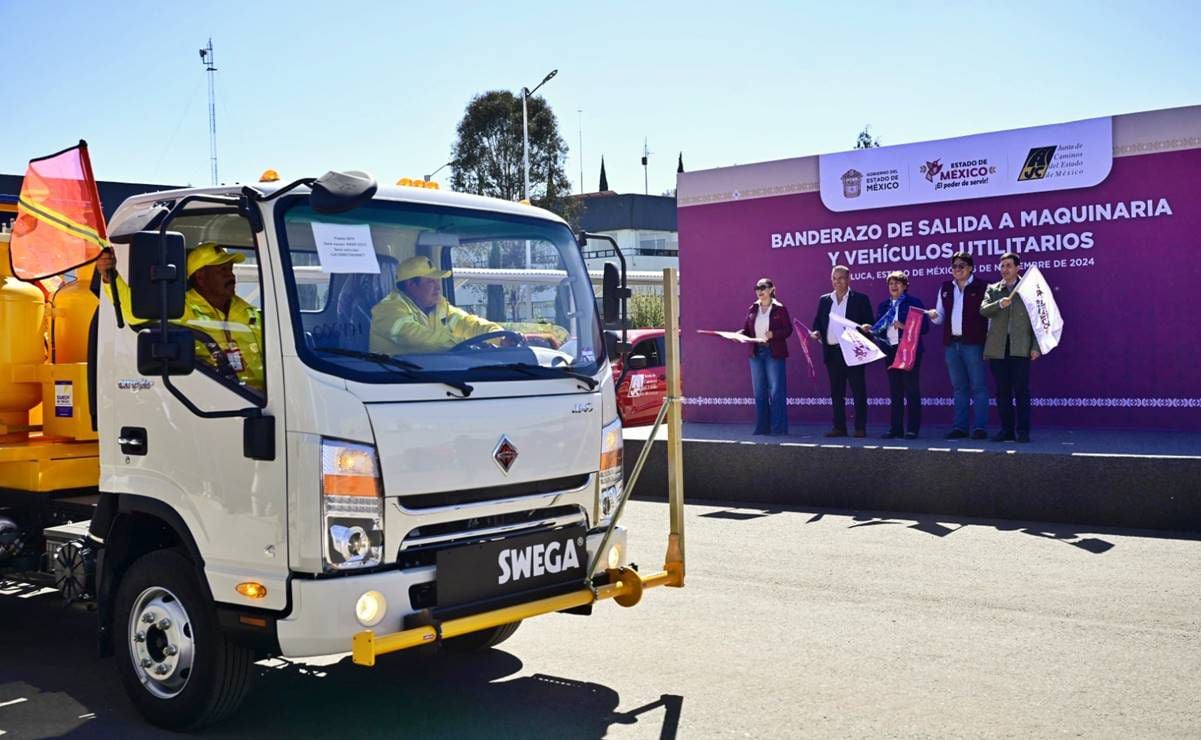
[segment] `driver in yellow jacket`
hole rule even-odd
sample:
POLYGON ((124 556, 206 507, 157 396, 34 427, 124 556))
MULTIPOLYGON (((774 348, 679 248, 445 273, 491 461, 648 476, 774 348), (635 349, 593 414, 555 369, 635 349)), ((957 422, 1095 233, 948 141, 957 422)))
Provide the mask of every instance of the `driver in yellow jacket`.
MULTIPOLYGON (((245 261, 244 254, 229 252, 214 243, 204 242, 188 252, 186 266, 189 287, 185 294, 184 315, 171 323, 192 329, 196 339, 195 356, 231 383, 250 388, 261 395, 264 390, 264 374, 261 312, 237 295, 233 265, 245 261)), ((117 285, 125 319, 131 326, 146 322, 133 316, 130 310, 131 300, 128 285, 118 275, 117 285)), ((109 281, 109 271, 115 268, 115 258, 106 250, 96 262, 104 283, 109 281)))
POLYGON ((450 276, 450 272, 437 269, 428 257, 416 256, 403 261, 398 267, 396 277, 396 289, 372 308, 370 350, 388 355, 435 352, 448 349, 461 342, 482 334, 504 330, 502 326, 452 305, 442 296, 442 279, 450 276))

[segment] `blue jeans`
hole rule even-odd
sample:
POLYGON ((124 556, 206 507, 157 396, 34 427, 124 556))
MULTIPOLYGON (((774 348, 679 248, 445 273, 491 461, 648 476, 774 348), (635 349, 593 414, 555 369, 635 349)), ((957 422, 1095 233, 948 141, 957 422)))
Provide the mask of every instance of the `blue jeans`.
POLYGON ((987 387, 985 365, 982 354, 984 346, 954 342, 945 348, 945 358, 954 392, 954 429, 968 433, 969 403, 974 403, 974 428, 982 430, 987 427, 989 396, 987 387))
POLYGON ((759 345, 750 359, 751 376, 756 408, 756 417, 755 434, 771 434, 782 435, 788 433, 788 424, 786 404, 786 391, 785 360, 772 357, 769 346, 759 345))

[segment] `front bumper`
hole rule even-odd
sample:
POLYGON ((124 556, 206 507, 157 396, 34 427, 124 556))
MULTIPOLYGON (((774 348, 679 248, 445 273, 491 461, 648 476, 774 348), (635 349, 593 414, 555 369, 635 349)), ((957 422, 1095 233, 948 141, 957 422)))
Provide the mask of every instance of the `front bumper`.
POLYGON ((626 567, 607 571, 608 583, 591 589, 586 588, 568 593, 443 622, 378 636, 371 630, 364 630, 354 635, 352 646, 352 659, 355 664, 373 667, 377 656, 518 621, 540 615, 588 605, 603 599, 612 598, 621 606, 632 607, 638 603, 645 589, 664 585, 683 586, 683 570, 680 566, 644 576, 626 567))
MULTIPOLYGON (((296 658, 347 652, 355 639, 355 655, 359 655, 358 641, 364 629, 355 616, 355 605, 361 595, 369 591, 379 591, 386 599, 387 611, 382 621, 372 629, 381 633, 374 641, 383 641, 394 633, 403 635, 416 630, 404 630, 404 618, 417 612, 410 600, 410 587, 436 580, 436 566, 414 568, 313 580, 291 579, 292 608, 289 617, 277 621, 277 632, 282 656, 296 658)), ((443 624, 442 636, 450 637, 444 626, 466 620, 477 620, 488 615, 533 605, 550 599, 536 601, 449 621, 443 624)), ((604 532, 590 533, 585 540, 590 561, 600 544, 604 532)), ((625 529, 616 527, 610 543, 618 543, 622 553, 627 553, 625 529)), ((528 614, 532 616, 591 603, 590 600, 528 614)), ((368 665, 374 664, 374 656, 404 648, 391 647, 383 650, 375 649, 368 665)), ((454 634, 485 629, 488 625, 481 625, 454 634)), ((603 558, 595 573, 603 573, 606 568, 603 558)), ((619 588, 604 598, 616 596, 623 590, 619 588)), ((519 616, 496 624, 502 624, 526 617, 519 616)), ((421 639, 413 644, 421 644, 437 638, 421 639)), ((570 593, 552 599, 561 599, 574 595, 570 593)), ((623 555, 622 563, 628 562, 628 555, 623 555)), ((584 588, 583 592, 591 596, 591 591, 584 588)))

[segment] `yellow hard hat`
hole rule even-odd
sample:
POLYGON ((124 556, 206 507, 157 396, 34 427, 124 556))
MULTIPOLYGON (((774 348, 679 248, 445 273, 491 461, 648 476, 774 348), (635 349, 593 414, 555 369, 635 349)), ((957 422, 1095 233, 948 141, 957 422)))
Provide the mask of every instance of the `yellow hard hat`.
POLYGON ((212 242, 205 242, 192 249, 187 256, 187 274, 189 278, 198 270, 206 267, 223 265, 229 263, 241 263, 245 261, 245 254, 229 252, 212 242))
POLYGON ((416 256, 405 260, 398 266, 396 274, 396 282, 402 282, 416 277, 445 278, 451 275, 451 270, 440 270, 434 266, 430 258, 423 256, 416 256))

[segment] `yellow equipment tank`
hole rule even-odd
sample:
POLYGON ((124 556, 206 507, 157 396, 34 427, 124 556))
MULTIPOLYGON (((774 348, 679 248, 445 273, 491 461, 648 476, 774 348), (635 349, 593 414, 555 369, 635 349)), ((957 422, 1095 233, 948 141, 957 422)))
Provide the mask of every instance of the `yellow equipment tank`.
MULTIPOLYGON (((99 477, 98 444, 87 402, 87 365, 85 361, 48 363, 46 348, 48 307, 41 288, 16 279, 10 271, 9 232, 0 229, 0 488, 35 494, 95 487, 99 477)), ((85 358, 88 323, 87 298, 76 293, 84 284, 60 295, 66 323, 59 341, 66 356, 85 358)))
POLYGON ((98 298, 91 292, 90 285, 93 269, 90 265, 78 270, 75 281, 63 285, 55 291, 51 300, 52 334, 51 361, 55 363, 81 363, 87 361, 87 348, 90 323, 98 304, 98 298))
POLYGON ((20 370, 43 363, 45 359, 44 335, 42 331, 45 314, 45 301, 41 290, 14 277, 10 270, 9 233, 2 233, 0 237, 0 442, 21 440, 28 436, 29 411, 41 402, 42 390, 39 384, 29 382, 20 370))

